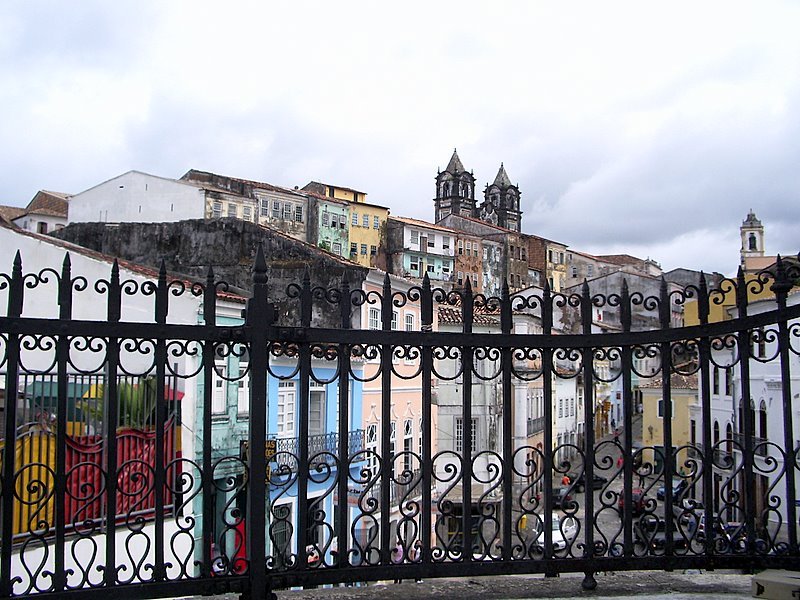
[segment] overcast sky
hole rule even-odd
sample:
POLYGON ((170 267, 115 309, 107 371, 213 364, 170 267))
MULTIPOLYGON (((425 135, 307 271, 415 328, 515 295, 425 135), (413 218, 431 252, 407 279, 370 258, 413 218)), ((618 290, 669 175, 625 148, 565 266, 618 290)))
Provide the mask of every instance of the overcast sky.
POLYGON ((523 230, 593 253, 628 253, 656 259, 667 269, 679 266, 733 273, 738 263, 738 227, 751 207, 765 225, 767 252, 796 253, 800 248, 800 10, 798 2, 402 2, 214 2, 5 0, 0 7, 0 204, 25 205, 39 188, 75 193, 132 169, 176 179, 191 167, 290 187, 318 179, 368 192, 370 202, 388 206, 394 215, 432 220, 436 169, 445 167, 454 147, 483 190, 502 163, 522 192, 523 230))

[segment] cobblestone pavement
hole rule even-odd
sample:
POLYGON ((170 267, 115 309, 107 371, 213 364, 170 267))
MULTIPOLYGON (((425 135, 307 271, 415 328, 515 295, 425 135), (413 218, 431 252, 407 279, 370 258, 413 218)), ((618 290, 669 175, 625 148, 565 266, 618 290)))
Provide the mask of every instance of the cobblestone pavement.
MULTIPOLYGON (((597 574, 597 589, 585 592, 581 587, 582 574, 567 574, 554 578, 546 578, 539 576, 509 576, 474 578, 438 579, 417 584, 412 580, 399 584, 381 583, 360 587, 338 587, 307 590, 285 590, 277 592, 279 600, 365 600, 375 598, 411 600, 446 599, 471 600, 531 599, 622 598, 636 596, 656 600, 735 600, 751 598, 751 576, 732 572, 697 573, 635 572, 597 574)), ((236 596, 217 597, 217 600, 233 600, 236 596)))

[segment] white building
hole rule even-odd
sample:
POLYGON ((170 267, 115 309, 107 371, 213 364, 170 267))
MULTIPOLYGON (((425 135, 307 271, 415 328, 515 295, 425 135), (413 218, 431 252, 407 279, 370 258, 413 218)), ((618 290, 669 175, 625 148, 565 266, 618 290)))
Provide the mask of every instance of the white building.
MULTIPOLYGON (((5 250, 0 257, 0 273, 11 274, 16 252, 20 253, 24 275, 36 275, 48 268, 60 273, 65 256, 69 252, 72 278, 80 284, 73 286, 72 318, 76 320, 106 321, 108 297, 94 282, 110 280, 113 258, 47 236, 26 232, 0 223, 0 246, 5 250)), ((198 459, 197 448, 193 442, 200 433, 195 430, 196 414, 202 404, 195 378, 189 376, 198 372, 199 353, 168 353, 170 371, 184 376, 169 379, 167 397, 180 402, 180 423, 174 431, 175 449, 180 452, 182 469, 191 474, 195 483, 200 481, 190 462, 198 459)), ((152 269, 119 260, 120 280, 127 289, 135 292, 121 294, 121 320, 131 322, 154 322, 155 294, 142 292, 143 286, 155 283, 159 274, 152 269)), ((56 366, 53 346, 42 344, 23 344, 19 379, 20 403, 27 407, 30 390, 55 382, 56 366)), ((66 568, 74 574, 67 576, 67 585, 80 585, 81 577, 88 576, 90 584, 99 585, 102 581, 102 571, 91 567, 103 562, 107 540, 104 534, 92 535, 96 548, 79 536, 66 538, 66 568)), ((72 340, 67 368, 69 384, 104 381, 106 344, 101 337, 91 343, 72 340)), ((42 569, 34 573, 40 587, 51 585, 45 572, 54 570, 52 544, 19 545, 12 558, 12 572, 22 579, 14 584, 14 594, 25 594, 31 584, 30 565, 41 565, 42 569)), ((57 318, 59 314, 59 299, 57 278, 52 273, 32 287, 24 286, 23 317, 57 318)), ((165 536, 175 542, 166 549, 165 561, 178 566, 192 557, 195 545, 192 528, 186 526, 194 517, 186 513, 182 516, 171 516, 165 520, 165 536)), ((202 298, 187 291, 179 295, 169 294, 168 324, 197 325, 202 317, 202 298)), ((134 556, 153 561, 154 526, 148 523, 140 527, 145 535, 136 534, 128 526, 118 525, 115 543, 118 547, 129 547, 134 556)), ((149 372, 153 361, 152 345, 149 353, 121 344, 119 365, 131 374, 127 379, 149 372)), ((240 317, 245 299, 233 294, 218 292, 217 318, 240 317)), ((73 435, 92 434, 81 422, 68 420, 68 428, 73 435)), ((0 291, 0 307, 4 314, 8 305, 9 287, 5 285, 0 291)), ((119 553, 117 566, 135 572, 135 565, 119 553)), ((18 404, 17 418, 26 421, 35 416, 18 404)), ((68 391, 67 404, 80 402, 87 394, 74 396, 68 391)), ((28 528, 42 526, 23 523, 19 534, 30 533, 28 528)), ((17 502, 14 514, 32 510, 17 502)), ((169 568, 170 577, 178 576, 179 566, 169 568)), ((6 383, 6 363, 0 373, 0 378, 6 383)), ((45 520, 53 508, 39 512, 45 520)), ((169 278, 174 284, 188 283, 169 278)), ((49 485, 45 476, 42 485, 49 485)))

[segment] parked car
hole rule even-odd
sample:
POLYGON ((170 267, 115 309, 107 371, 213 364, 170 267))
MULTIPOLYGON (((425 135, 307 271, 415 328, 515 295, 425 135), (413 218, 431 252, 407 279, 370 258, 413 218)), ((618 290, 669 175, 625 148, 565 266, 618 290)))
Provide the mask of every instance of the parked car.
MULTIPOLYGON (((634 542, 651 550, 658 551, 664 550, 666 546, 666 523, 664 519, 653 515, 646 515, 641 519, 636 521, 633 526, 634 542)), ((679 550, 687 548, 687 540, 676 527, 673 531, 673 548, 679 550)))
MULTIPOLYGON (((673 481, 672 498, 673 503, 678 504, 681 499, 681 494, 688 488, 688 481, 685 479, 680 479, 676 481, 673 481)), ((662 486, 658 488, 656 495, 657 499, 662 501, 665 500, 666 494, 666 486, 662 486)))
MULTIPOLYGON (((586 475, 584 471, 579 474, 571 474, 570 477, 571 481, 575 482, 575 488, 577 492, 581 492, 585 490, 586 486, 586 475)), ((607 478, 595 473, 592 479, 592 489, 597 490, 601 489, 607 484, 608 480, 607 478)))
POLYGON ((553 490, 553 507, 556 508, 562 509, 562 510, 572 502, 572 496, 568 493, 569 489, 568 487, 561 487, 553 490))
MULTIPOLYGON (((573 517, 569 516, 563 517, 553 514, 551 518, 552 544, 555 551, 563 550, 575 539, 577 532, 577 522, 573 517)), ((544 549, 544 540, 545 536, 541 521, 538 520, 533 530, 535 536, 534 549, 541 553, 544 549)))
MULTIPOLYGON (((634 488, 632 491, 632 514, 635 516, 639 515, 644 511, 646 500, 645 492, 640 488, 634 488)), ((618 507, 621 512, 624 511, 624 506, 625 492, 621 490, 618 502, 618 507)))

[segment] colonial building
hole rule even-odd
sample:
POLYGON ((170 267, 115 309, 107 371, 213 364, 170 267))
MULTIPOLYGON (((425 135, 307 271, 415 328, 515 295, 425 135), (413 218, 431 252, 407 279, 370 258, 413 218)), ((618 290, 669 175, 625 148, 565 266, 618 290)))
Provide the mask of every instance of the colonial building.
POLYGON ((348 206, 349 216, 348 235, 349 251, 344 254, 351 260, 363 266, 385 268, 385 258, 382 251, 385 244, 385 234, 386 224, 389 214, 389 208, 369 203, 365 200, 368 194, 349 188, 313 181, 303 186, 303 191, 313 194, 318 198, 326 198, 346 202, 348 206))
POLYGON ((298 240, 316 244, 316 235, 308 226, 308 197, 299 191, 273 185, 268 183, 225 176, 193 169, 187 172, 180 180, 203 185, 208 198, 206 206, 205 218, 231 217, 270 226, 298 240), (219 194, 234 194, 225 196, 219 194))
POLYGON ((29 203, 25 209, 21 209, 21 213, 12 219, 13 223, 28 231, 39 233, 47 233, 66 225, 68 214, 68 195, 60 192, 40 190, 29 203))
POLYGON ((453 281, 455 246, 457 232, 444 227, 409 218, 391 217, 388 219, 386 252, 389 271, 395 274, 407 277, 420 278, 427 274, 431 280, 449 282, 453 281))
POLYGON ((481 239, 483 292, 488 295, 498 295, 503 281, 507 280, 513 291, 529 286, 527 251, 524 235, 478 219, 462 215, 450 214, 441 219, 437 224, 464 233, 481 239))

